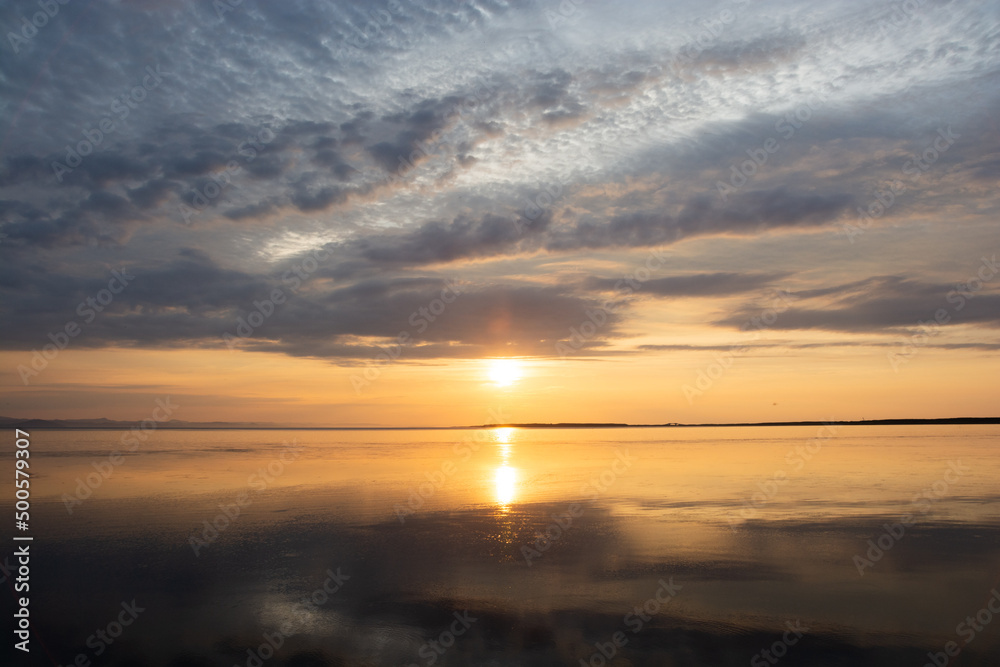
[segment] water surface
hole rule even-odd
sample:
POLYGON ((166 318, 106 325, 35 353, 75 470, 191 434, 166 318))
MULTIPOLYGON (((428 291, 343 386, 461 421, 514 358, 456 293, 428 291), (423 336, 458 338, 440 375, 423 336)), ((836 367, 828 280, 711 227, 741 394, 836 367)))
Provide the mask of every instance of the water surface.
POLYGON ((951 665, 1000 665, 1000 623, 980 625, 971 641, 958 625, 984 608, 1000 581, 1000 463, 997 426, 803 427, 409 431, 155 431, 131 453, 118 431, 37 431, 33 433, 33 625, 48 654, 35 650, 32 664, 69 665, 80 654, 100 665, 257 665, 378 665, 761 665, 761 650, 788 665, 922 665, 953 640, 962 652, 951 665), (94 639, 134 599, 143 610, 109 645, 94 639))

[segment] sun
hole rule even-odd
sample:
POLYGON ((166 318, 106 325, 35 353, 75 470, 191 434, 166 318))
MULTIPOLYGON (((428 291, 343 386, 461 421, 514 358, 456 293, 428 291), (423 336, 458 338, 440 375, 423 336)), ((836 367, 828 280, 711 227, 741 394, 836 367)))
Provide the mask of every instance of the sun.
POLYGON ((518 361, 510 359, 495 359, 490 362, 489 371, 489 380, 498 386, 505 387, 511 386, 521 378, 522 372, 521 366, 518 361))

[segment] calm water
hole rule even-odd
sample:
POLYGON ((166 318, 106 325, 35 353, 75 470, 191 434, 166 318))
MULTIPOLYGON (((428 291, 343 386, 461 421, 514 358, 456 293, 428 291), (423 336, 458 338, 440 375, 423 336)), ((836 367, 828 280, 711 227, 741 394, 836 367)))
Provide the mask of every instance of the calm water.
POLYGON ((619 665, 923 665, 951 642, 962 651, 948 665, 1000 665, 1000 615, 988 610, 992 590, 1000 588, 1000 427, 813 427, 436 431, 158 431, 131 453, 114 431, 32 432, 32 605, 36 642, 31 665, 69 665, 81 655, 95 665, 619 665), (113 449, 121 449, 125 458, 108 461, 113 449))

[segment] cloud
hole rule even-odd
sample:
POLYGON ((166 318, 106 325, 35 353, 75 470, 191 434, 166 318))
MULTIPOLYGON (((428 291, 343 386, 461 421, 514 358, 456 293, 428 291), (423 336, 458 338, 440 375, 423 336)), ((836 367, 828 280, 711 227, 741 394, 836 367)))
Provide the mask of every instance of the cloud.
POLYGON ((821 195, 790 192, 783 188, 749 192, 735 197, 731 205, 721 205, 715 198, 705 195, 693 197, 676 214, 642 211, 618 216, 606 222, 586 218, 569 228, 558 231, 546 246, 552 250, 570 250, 582 248, 637 247, 670 244, 692 237, 726 234, 750 235, 773 229, 790 228, 815 228, 835 220, 852 206, 854 199, 848 194, 821 195))
MULTIPOLYGON (((982 290, 983 281, 955 285, 935 284, 898 276, 887 276, 826 288, 789 293, 794 305, 780 314, 769 328, 776 330, 803 330, 814 329, 856 333, 879 332, 896 332, 901 329, 919 329, 923 326, 936 330, 941 326, 968 324, 977 324, 993 327, 1000 326, 1000 294, 982 290), (802 301, 824 302, 812 306, 802 301)), ((723 326, 741 326, 759 312, 746 307, 714 323, 723 326)))
MULTIPOLYGON (((698 300, 701 320, 734 327, 746 321, 746 308, 719 317, 716 297, 742 295, 792 279, 798 300, 774 325, 787 331, 878 332, 911 327, 947 303, 948 287, 935 266, 908 266, 900 257, 932 250, 939 266, 958 265, 995 237, 997 156, 1000 44, 995 7, 927 3, 897 32, 878 23, 884 9, 853 1, 808 8, 764 0, 698 42, 705 24, 733 4, 635 2, 626 12, 613 3, 589 2, 558 27, 549 26, 544 8, 531 2, 243 3, 228 13, 194 2, 67 6, 18 53, 0 60, 0 94, 8 101, 0 166, 0 286, 8 347, 29 350, 73 315, 77 303, 101 288, 113 267, 133 266, 138 278, 89 328, 79 345, 218 345, 218 337, 283 282, 283 274, 319 247, 331 254, 305 288, 283 305, 245 346, 298 355, 353 360, 408 327, 408 315, 437 298, 445 278, 459 278, 467 291, 412 350, 414 357, 475 355, 505 349, 545 356, 631 265, 630 250, 671 245, 672 273, 646 281, 640 295, 698 300), (854 246, 837 234, 893 179, 905 179, 907 189, 854 246), (717 187, 771 137, 780 145, 745 183, 722 199, 717 187), (948 125, 961 137, 917 178, 902 171, 948 125), (53 171, 106 116, 117 124, 70 172, 53 171), (120 107, 149 66, 164 80, 141 101, 120 107), (779 123, 805 108, 809 117, 779 131, 779 123)), ((996 295, 987 288, 954 314, 954 322, 995 326, 996 295)), ((652 299, 635 299, 590 344, 609 349, 652 299)), ((38 9, 31 0, 17 0, 0 8, 0 23, 11 26, 38 9)))
MULTIPOLYGON (((789 273, 755 274, 725 273, 699 273, 693 274, 653 278, 642 283, 638 293, 664 297, 703 297, 724 296, 749 292, 756 292, 784 278, 788 277, 789 273)), ((621 287, 622 278, 601 278, 591 277, 584 282, 586 288, 602 291, 615 291, 621 287)))
MULTIPOLYGON (((0 287, 18 295, 4 302, 4 324, 0 331, 9 348, 30 349, 48 343, 47 333, 62 330, 68 320, 77 321, 87 333, 75 345, 90 347, 110 345, 172 346, 187 345, 223 347, 223 333, 238 335, 237 325, 255 311, 267 311, 268 319, 243 344, 249 349, 275 351, 298 356, 340 358, 365 358, 377 353, 376 343, 395 339, 404 331, 418 348, 410 357, 480 355, 502 353, 546 355, 600 301, 560 287, 524 285, 468 285, 435 277, 371 278, 343 286, 300 288, 291 271, 266 278, 219 266, 201 250, 184 249, 175 258, 154 267, 132 266, 125 270, 135 275, 126 288, 86 323, 75 307, 105 288, 111 273, 99 279, 80 281, 69 275, 26 275, 8 271, 0 275, 0 287), (270 302, 277 290, 280 303, 270 302)), ((607 337, 615 335, 619 317, 612 314, 602 333, 589 344, 598 347, 607 337)))

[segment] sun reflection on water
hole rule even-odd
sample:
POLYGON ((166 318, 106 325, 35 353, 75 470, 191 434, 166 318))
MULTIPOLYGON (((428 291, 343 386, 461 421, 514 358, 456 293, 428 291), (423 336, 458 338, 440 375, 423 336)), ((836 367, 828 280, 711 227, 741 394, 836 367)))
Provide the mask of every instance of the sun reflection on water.
POLYGON ((498 503, 504 506, 510 505, 513 501, 515 496, 517 479, 516 470, 508 466, 504 465, 497 469, 495 478, 496 488, 496 499, 498 503))
POLYGON ((509 505, 515 500, 517 484, 517 470, 509 465, 513 448, 513 441, 515 429, 510 427, 493 429, 493 437, 497 444, 497 449, 500 459, 500 466, 496 469, 495 478, 495 500, 501 507, 501 511, 509 511, 509 505))
POLYGON ((509 444, 513 437, 515 429, 514 427, 502 427, 493 429, 493 436, 496 441, 501 444, 509 444))

